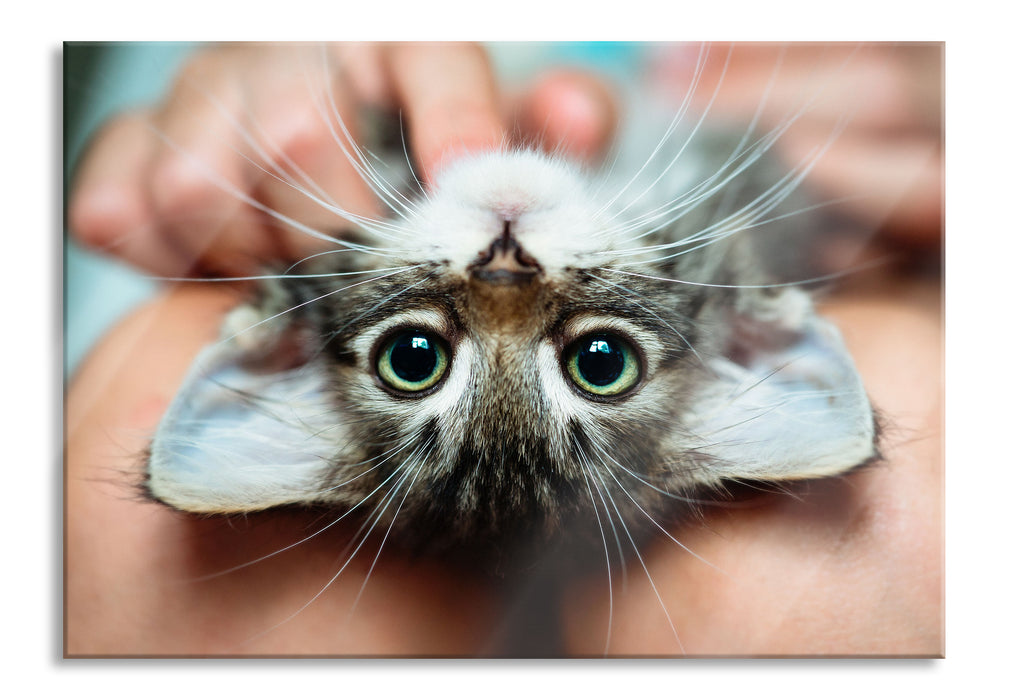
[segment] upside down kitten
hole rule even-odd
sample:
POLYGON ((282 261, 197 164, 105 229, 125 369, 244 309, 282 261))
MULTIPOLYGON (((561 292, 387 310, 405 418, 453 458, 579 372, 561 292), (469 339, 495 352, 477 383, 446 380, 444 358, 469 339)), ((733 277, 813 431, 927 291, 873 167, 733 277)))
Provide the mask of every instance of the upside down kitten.
MULTIPOLYGON (((752 140, 691 133, 680 139, 674 127, 652 139, 652 152, 621 151, 621 160, 602 173, 584 172, 560 158, 517 147, 460 159, 441 176, 437 190, 408 199, 395 190, 386 195, 393 216, 382 223, 355 217, 356 230, 332 237, 332 250, 262 279, 255 299, 230 314, 220 341, 204 351, 160 426, 151 448, 146 488, 156 500, 193 513, 242 513, 292 504, 320 504, 365 514, 374 526, 426 548, 476 545, 499 554, 519 543, 609 521, 615 538, 661 521, 699 489, 740 480, 783 481, 838 475, 875 457, 875 428, 871 407, 837 330, 820 318, 787 261, 802 245, 812 221, 795 192, 803 172, 777 169, 767 152, 776 134, 752 140)), ((372 172, 377 189, 386 176, 372 172)))

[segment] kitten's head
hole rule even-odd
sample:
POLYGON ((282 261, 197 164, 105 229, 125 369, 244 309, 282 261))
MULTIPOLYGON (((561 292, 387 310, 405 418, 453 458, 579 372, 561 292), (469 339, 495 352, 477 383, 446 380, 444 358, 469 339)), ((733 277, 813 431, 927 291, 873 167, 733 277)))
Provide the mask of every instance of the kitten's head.
POLYGON ((292 503, 328 503, 369 513, 420 540, 484 542, 537 536, 603 513, 616 513, 624 523, 661 517, 674 495, 736 479, 797 479, 839 473, 873 456, 873 420, 862 386, 835 329, 814 315, 809 298, 795 287, 767 287, 744 236, 698 237, 666 225, 653 232, 656 217, 629 215, 623 196, 607 197, 570 165, 530 152, 488 154, 459 162, 440 179, 438 188, 395 224, 396 241, 367 241, 349 255, 320 256, 264 292, 261 301, 234 313, 226 339, 204 352, 163 422, 153 444, 148 487, 156 498, 186 511, 243 512, 292 503))

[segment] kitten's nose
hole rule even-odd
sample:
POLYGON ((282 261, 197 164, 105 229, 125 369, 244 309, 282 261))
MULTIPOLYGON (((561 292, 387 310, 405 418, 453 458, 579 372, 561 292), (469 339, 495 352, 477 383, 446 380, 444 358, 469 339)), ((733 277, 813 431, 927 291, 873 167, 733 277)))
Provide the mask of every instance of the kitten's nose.
POLYGON ((499 285, 504 284, 513 285, 527 283, 542 271, 538 262, 521 247, 511 233, 511 222, 506 220, 502 232, 491 244, 488 248, 480 253, 468 268, 475 279, 491 284, 499 285))

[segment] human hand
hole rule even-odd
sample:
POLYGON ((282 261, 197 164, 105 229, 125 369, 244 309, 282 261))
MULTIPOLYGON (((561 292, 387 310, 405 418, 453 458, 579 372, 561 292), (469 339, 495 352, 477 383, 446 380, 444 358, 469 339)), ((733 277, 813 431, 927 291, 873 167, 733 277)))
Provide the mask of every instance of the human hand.
MULTIPOLYGON (((939 245, 942 221, 944 156, 942 146, 942 55, 940 46, 923 44, 792 44, 712 44, 691 105, 698 114, 711 102, 710 118, 745 125, 761 109, 760 124, 764 132, 784 123, 804 107, 804 111, 776 143, 777 152, 794 166, 826 143, 835 139, 807 176, 805 186, 821 201, 844 198, 844 212, 891 244, 936 250, 939 245)), ((676 94, 683 94, 694 77, 698 48, 677 47, 657 61, 665 85, 676 94)))
POLYGON ((367 107, 402 109, 416 171, 428 184, 436 180, 439 169, 457 153, 496 147, 508 138, 513 123, 550 149, 562 146, 576 156, 589 157, 604 145, 615 123, 615 107, 602 83, 585 75, 569 72, 547 74, 521 96, 501 95, 484 51, 474 44, 382 44, 337 44, 325 48, 300 45, 226 45, 201 51, 186 65, 167 98, 155 108, 123 115, 103 127, 78 167, 68 212, 70 229, 87 245, 117 255, 155 274, 178 277, 192 272, 231 275, 249 274, 269 259, 295 260, 326 248, 327 242, 282 222, 284 217, 323 234, 348 226, 343 211, 358 216, 378 216, 378 201, 339 146, 337 111, 356 142, 361 140, 360 110, 367 107))

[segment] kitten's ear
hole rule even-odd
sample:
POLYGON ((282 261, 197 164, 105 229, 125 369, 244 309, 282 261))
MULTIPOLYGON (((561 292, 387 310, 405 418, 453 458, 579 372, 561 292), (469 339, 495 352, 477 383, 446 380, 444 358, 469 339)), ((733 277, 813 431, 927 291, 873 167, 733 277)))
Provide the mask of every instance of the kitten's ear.
POLYGON ((288 335, 294 331, 284 329, 285 338, 272 338, 267 352, 251 347, 248 338, 237 336, 213 344, 200 353, 158 427, 150 449, 146 487, 153 498, 184 511, 204 513, 227 513, 255 511, 279 505, 317 500, 328 469, 328 461, 342 435, 330 400, 327 376, 320 362, 303 362, 288 335))
POLYGON ((876 457, 875 417, 859 376, 837 328, 815 314, 810 298, 798 289, 790 288, 773 296, 758 290, 744 290, 735 308, 717 310, 729 332, 721 354, 708 360, 695 400, 685 416, 685 426, 692 435, 692 449, 714 458, 715 479, 800 479, 836 475, 876 457))

